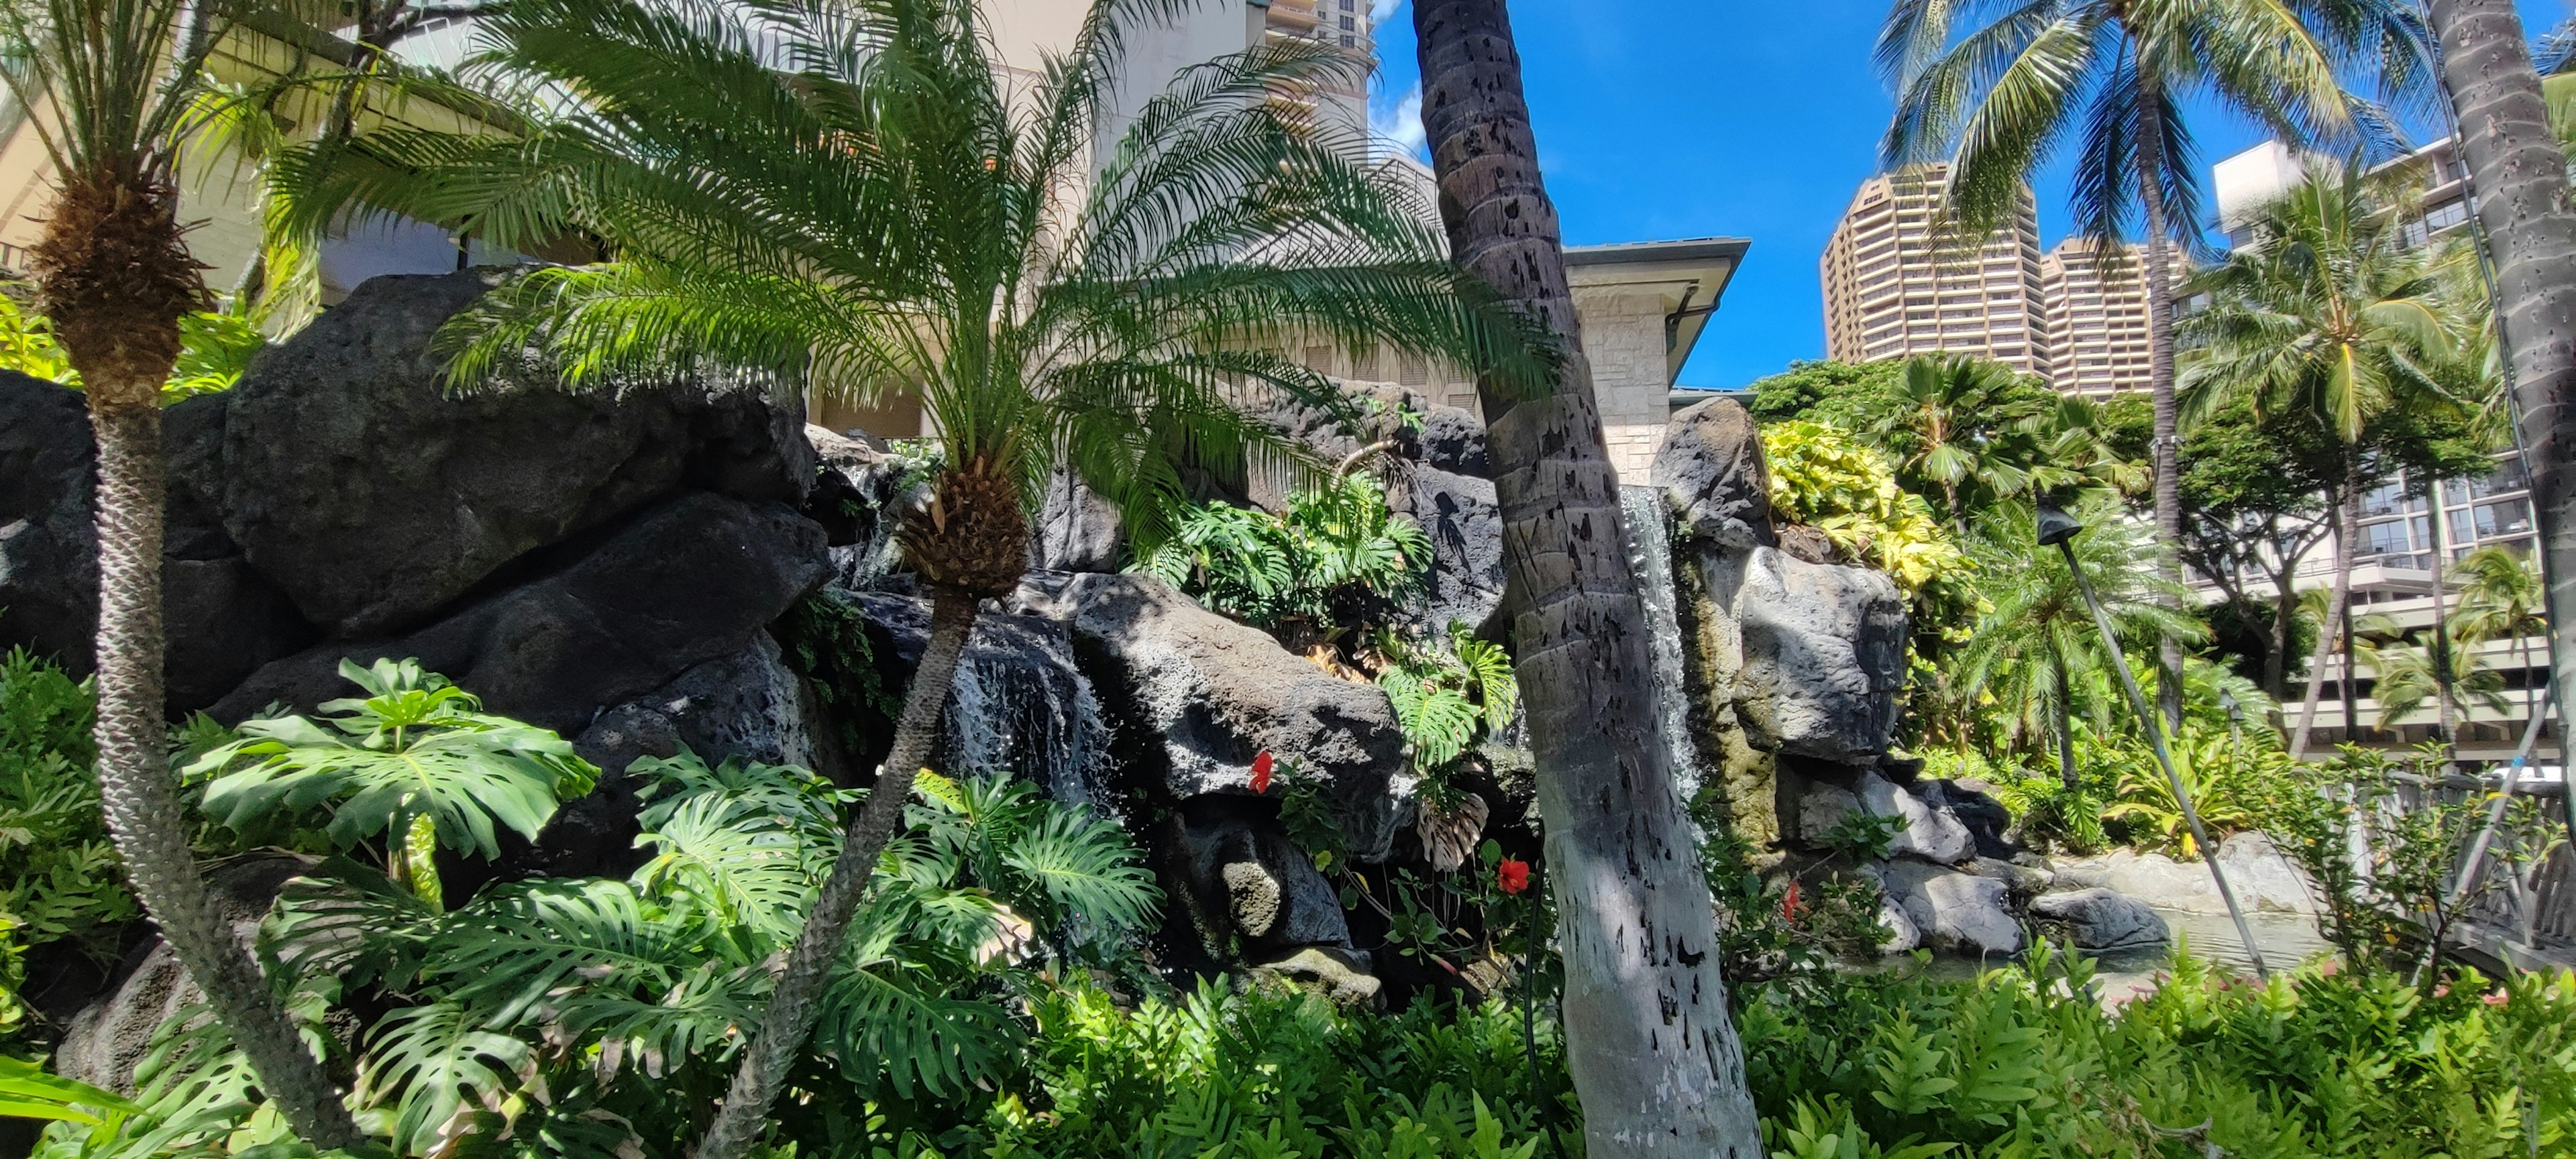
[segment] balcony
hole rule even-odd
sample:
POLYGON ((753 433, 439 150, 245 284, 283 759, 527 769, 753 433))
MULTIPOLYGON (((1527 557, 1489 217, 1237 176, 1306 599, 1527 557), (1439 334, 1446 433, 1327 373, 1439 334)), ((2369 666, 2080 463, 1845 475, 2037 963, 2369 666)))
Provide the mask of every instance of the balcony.
POLYGON ((1273 0, 1268 9, 1267 26, 1273 30, 1311 35, 1317 31, 1320 20, 1314 0, 1273 0))

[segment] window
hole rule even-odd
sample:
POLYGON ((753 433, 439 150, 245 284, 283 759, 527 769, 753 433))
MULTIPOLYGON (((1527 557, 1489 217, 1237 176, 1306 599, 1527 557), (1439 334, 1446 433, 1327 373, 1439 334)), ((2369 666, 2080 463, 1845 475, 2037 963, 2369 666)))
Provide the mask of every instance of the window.
POLYGON ((2361 504, 2361 512, 2364 517, 2375 517, 2395 514, 2402 510, 2420 509, 2420 501, 2409 501, 2401 484, 2391 482, 2364 494, 2361 504))
POLYGON ((2528 500, 2510 500, 2503 502, 2481 504, 2472 509, 2475 530, 2479 539, 2529 533, 2532 529, 2532 520, 2528 500))
POLYGON ((2425 228, 2433 232, 2438 232, 2464 224, 2468 218, 2464 200, 2455 200, 2427 210, 2424 219, 2425 228))
POLYGON ((1354 16, 1345 14, 1339 17, 1339 26, 1342 31, 1347 32, 1355 31, 1356 21, 1354 16))
POLYGON ((1356 48, 1356 38, 1348 32, 1340 36, 1339 40, 1341 47, 1348 48, 1356 48))
POLYGON ((2407 553, 2412 548, 2404 521, 2389 521, 2381 523, 2362 525, 2356 544, 2356 556, 2367 557, 2407 553))

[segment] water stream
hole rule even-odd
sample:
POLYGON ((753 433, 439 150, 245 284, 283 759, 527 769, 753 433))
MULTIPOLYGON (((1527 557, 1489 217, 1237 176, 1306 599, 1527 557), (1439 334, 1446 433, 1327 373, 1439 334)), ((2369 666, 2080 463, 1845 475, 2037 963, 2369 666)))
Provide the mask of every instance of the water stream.
POLYGON ((946 721, 945 745, 949 766, 963 772, 1009 771, 1040 786, 1057 802, 1102 808, 1094 773, 1108 761, 1109 731, 1091 685, 1073 663, 1070 644, 1058 625, 1022 622, 1024 617, 984 616, 959 668, 946 721))
POLYGON ((1686 803, 1698 796, 1705 775, 1689 730, 1687 690, 1684 675, 1681 631, 1678 621, 1668 531, 1668 517, 1661 487, 1631 485, 1620 488, 1629 557, 1651 633, 1650 646, 1659 727, 1671 757, 1677 791, 1686 803))

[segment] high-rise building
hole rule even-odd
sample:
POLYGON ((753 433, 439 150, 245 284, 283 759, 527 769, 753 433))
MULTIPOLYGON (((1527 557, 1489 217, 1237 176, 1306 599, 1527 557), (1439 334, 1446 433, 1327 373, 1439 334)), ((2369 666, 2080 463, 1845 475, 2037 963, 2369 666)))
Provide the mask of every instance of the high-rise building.
POLYGON ((1829 358, 1857 363, 1932 353, 1969 354, 1993 359, 2026 371, 2044 374, 2049 363, 2035 203, 2027 187, 2021 189, 2011 222, 1973 243, 1942 238, 1938 220, 1948 167, 1935 164, 1909 167, 1865 181, 1830 239, 1821 262, 1829 358))
POLYGON ((2090 238, 2070 237, 2051 250, 2041 263, 2043 296, 2050 355, 2044 374, 2060 392, 2098 396, 2149 388, 2151 351, 2144 262, 2132 246, 2112 246, 2106 251, 2090 238))

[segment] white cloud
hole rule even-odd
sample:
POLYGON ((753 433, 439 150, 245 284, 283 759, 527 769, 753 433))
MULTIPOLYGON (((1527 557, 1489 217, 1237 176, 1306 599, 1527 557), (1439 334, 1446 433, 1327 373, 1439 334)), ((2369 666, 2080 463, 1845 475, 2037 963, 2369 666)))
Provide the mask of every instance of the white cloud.
POLYGON ((1372 137, 1391 149, 1418 158, 1422 156, 1426 140, 1421 117, 1422 91, 1418 83, 1389 105, 1383 96, 1371 106, 1370 131, 1372 137))
POLYGON ((1408 0, 1371 0, 1369 20, 1372 28, 1379 26, 1391 18, 1406 4, 1408 0))

